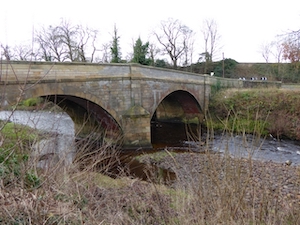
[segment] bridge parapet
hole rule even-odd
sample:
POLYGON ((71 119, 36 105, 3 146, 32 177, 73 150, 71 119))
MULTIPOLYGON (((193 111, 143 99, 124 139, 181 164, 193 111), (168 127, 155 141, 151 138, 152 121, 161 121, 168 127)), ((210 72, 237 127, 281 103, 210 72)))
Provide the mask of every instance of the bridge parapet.
POLYGON ((167 80, 170 82, 176 82, 200 84, 204 84, 206 80, 207 75, 191 73, 189 72, 174 70, 167 69, 154 67, 144 66, 137 64, 132 64, 131 68, 131 72, 134 78, 135 75, 139 77, 141 77, 145 79, 158 80, 167 80))
POLYGON ((224 78, 200 74, 154 67, 144 66, 137 64, 104 64, 64 62, 38 62, 16 61, 2 61, 0 69, 0 82, 21 82, 32 83, 37 81, 44 82, 51 82, 65 80, 73 80, 80 81, 98 79, 113 79, 126 78, 137 79, 165 80, 171 82, 178 82, 199 84, 218 85, 225 88, 242 88, 265 87, 276 87, 280 88, 282 83, 275 81, 266 81, 254 80, 256 81, 234 79, 224 78))
POLYGON ((45 81, 48 80, 58 81, 61 80, 79 80, 79 81, 96 78, 96 79, 103 78, 119 78, 126 77, 130 76, 130 65, 120 64, 102 64, 82 63, 66 62, 62 63, 52 62, 35 62, 13 61, 8 62, 3 62, 1 68, 1 81, 20 82, 29 82, 41 80, 45 81))
POLYGON ((206 83, 212 86, 217 86, 221 88, 279 88, 282 86, 282 82, 278 81, 274 81, 256 80, 248 80, 234 79, 218 77, 211 76, 207 76, 207 80, 206 83))
POLYGON ((127 78, 136 79, 167 80, 171 82, 178 82, 200 84, 204 84, 206 75, 192 73, 181 71, 160 68, 138 65, 140 64, 96 64, 92 63, 56 62, 40 62, 8 61, 3 61, 1 67, 0 74, 1 82, 23 82, 30 83, 38 81, 45 82, 49 81, 74 80, 80 81, 96 79, 106 79, 127 78))

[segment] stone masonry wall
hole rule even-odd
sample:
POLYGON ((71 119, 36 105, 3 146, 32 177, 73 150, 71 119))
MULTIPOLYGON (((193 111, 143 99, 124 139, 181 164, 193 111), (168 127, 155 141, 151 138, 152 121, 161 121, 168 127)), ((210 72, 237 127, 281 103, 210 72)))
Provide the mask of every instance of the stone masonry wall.
POLYGON ((151 134, 150 121, 153 114, 160 103, 166 96, 175 91, 180 90, 186 91, 193 95, 204 111, 207 106, 208 98, 210 89, 205 85, 205 77, 198 75, 175 71, 166 70, 127 64, 106 64, 100 65, 96 64, 58 63, 44 63, 40 62, 30 63, 23 63, 17 62, 7 66, 0 72, 7 75, 1 77, 0 91, 3 93, 2 98, 8 104, 13 104, 20 97, 23 99, 40 96, 54 95, 58 94, 76 96, 93 102, 97 104, 113 116, 123 130, 124 138, 124 143, 129 146, 147 146, 151 145, 151 134))

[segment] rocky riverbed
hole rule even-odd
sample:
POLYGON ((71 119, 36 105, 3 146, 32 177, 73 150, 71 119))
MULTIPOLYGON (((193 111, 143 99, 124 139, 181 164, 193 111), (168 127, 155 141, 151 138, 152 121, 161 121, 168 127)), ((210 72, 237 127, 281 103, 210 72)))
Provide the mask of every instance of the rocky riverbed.
POLYGON ((164 157, 158 159, 149 155, 141 158, 142 161, 154 164, 158 167, 176 172, 177 179, 171 184, 173 187, 198 189, 197 192, 204 193, 206 197, 209 196, 222 197, 224 194, 237 201, 242 199, 256 208, 263 204, 273 204, 279 207, 296 207, 299 211, 300 207, 300 166, 290 166, 283 163, 265 162, 248 159, 237 159, 221 154, 213 154, 209 153, 205 154, 193 153, 174 153, 170 152, 164 157))

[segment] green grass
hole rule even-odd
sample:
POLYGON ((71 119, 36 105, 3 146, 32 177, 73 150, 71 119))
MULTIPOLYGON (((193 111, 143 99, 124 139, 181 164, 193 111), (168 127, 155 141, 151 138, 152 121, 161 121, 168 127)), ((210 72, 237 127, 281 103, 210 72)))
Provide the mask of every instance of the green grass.
POLYGON ((35 140, 38 136, 36 130, 33 129, 27 126, 13 123, 11 122, 6 123, 2 122, 3 126, 2 130, 0 131, 3 136, 11 141, 16 141, 17 139, 21 139, 25 141, 31 141, 35 140))
POLYGON ((159 151, 149 154, 144 154, 136 156, 135 159, 136 159, 141 162, 146 161, 150 159, 151 161, 158 162, 169 156, 173 156, 177 153, 167 151, 167 150, 163 151, 159 151))
POLYGON ((2 120, 2 130, 0 131, 2 142, 0 149, 0 175, 3 185, 11 185, 12 182, 21 182, 24 187, 29 188, 37 187, 40 183, 40 179, 34 171, 25 169, 30 155, 30 148, 31 144, 38 139, 38 133, 33 129, 29 127, 22 125, 11 123, 4 123, 2 120))
POLYGON ((41 98, 31 98, 27 99, 23 101, 22 101, 20 105, 27 107, 37 106, 38 105, 42 103, 43 101, 43 99, 41 98))

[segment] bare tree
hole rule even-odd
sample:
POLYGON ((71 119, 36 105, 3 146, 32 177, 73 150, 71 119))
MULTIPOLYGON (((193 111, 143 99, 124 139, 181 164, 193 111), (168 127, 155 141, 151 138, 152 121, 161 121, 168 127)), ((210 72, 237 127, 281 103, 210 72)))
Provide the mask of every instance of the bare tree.
POLYGON ((187 39, 186 49, 185 47, 184 53, 184 57, 183 66, 193 65, 192 64, 194 50, 194 46, 195 38, 194 40, 194 35, 193 33, 189 39, 187 39))
MULTIPOLYGON (((280 73, 282 75, 284 74, 285 66, 281 63, 284 58, 285 60, 283 53, 286 53, 287 49, 285 43, 286 45, 286 37, 283 35, 278 35, 274 41, 270 42, 263 43, 261 46, 261 52, 263 57, 266 61, 266 63, 269 63, 270 59, 270 57, 276 61, 277 65, 277 73, 279 77, 280 73)), ((275 68, 274 65, 273 68, 275 68)))
POLYGON ((109 63, 111 60, 111 55, 110 50, 111 44, 109 43, 104 44, 102 45, 102 49, 101 49, 103 53, 102 58, 102 60, 100 60, 104 63, 109 63))
POLYGON ((158 53, 159 55, 160 49, 153 43, 149 43, 149 56, 151 60, 151 66, 154 66, 155 64, 155 60, 158 53))
POLYGON ((81 25, 74 26, 69 22, 62 20, 60 26, 58 26, 58 36, 60 37, 62 42, 66 49, 66 58, 70 60, 71 61, 81 61, 85 62, 89 59, 92 63, 96 49, 95 45, 95 41, 97 37, 97 30, 92 29, 88 27, 84 27, 81 25), (87 53, 90 49, 90 56, 87 59, 87 53))
POLYGON ((262 55, 266 62, 267 63, 269 62, 269 58, 272 53, 272 47, 273 43, 265 43, 261 44, 261 50, 260 50, 262 55))
POLYGON ((78 26, 78 39, 77 50, 79 61, 87 61, 93 62, 94 60, 94 56, 97 49, 95 45, 95 42, 97 38, 97 35, 98 31, 90 28, 88 27, 85 28, 81 26, 78 26), (87 60, 86 55, 87 57, 87 53, 88 49, 90 51, 90 55, 89 60, 87 60))
POLYGON ((1 51, 2 49, 1 54, 1 60, 3 55, 4 57, 4 59, 9 61, 10 60, 15 56, 11 53, 11 48, 7 45, 5 45, 5 46, 1 44, 1 51))
POLYGON ((173 68, 177 68, 178 60, 181 58, 188 47, 188 43, 193 33, 193 31, 179 21, 171 18, 166 21, 162 21, 161 24, 160 28, 160 32, 153 32, 156 37, 158 41, 163 47, 162 52, 165 54, 169 55, 170 58, 173 64, 173 68))
POLYGON ((201 54, 205 56, 205 71, 203 72, 207 73, 207 70, 208 64, 212 62, 214 58, 216 52, 220 50, 219 42, 221 37, 219 34, 218 29, 218 27, 216 21, 212 19, 205 19, 203 23, 203 27, 202 31, 204 39, 204 53, 201 54))
POLYGON ((37 59, 36 55, 37 56, 34 52, 32 47, 28 45, 23 45, 19 44, 21 45, 17 45, 13 48, 14 54, 15 52, 14 57, 15 60, 28 61, 36 60, 37 59))
POLYGON ((42 27, 42 29, 41 30, 36 32, 36 36, 35 40, 39 45, 39 54, 41 58, 41 60, 50 61, 56 61, 61 62, 66 60, 66 51, 63 46, 61 37, 59 36, 58 29, 57 27, 49 26, 48 28, 42 27))
POLYGON ((60 25, 54 27, 50 26, 47 28, 43 27, 41 30, 36 32, 36 42, 39 43, 39 54, 41 59, 47 61, 57 61, 61 62, 66 61, 89 61, 93 62, 96 49, 95 43, 97 36, 97 30, 92 29, 88 27, 84 27, 80 25, 73 26, 70 22, 63 20, 62 19, 60 25))
POLYGON ((282 55, 284 48, 283 43, 285 42, 282 39, 277 37, 276 40, 275 40, 271 42, 267 42, 263 43, 260 47, 260 51, 262 55, 266 62, 266 63, 270 62, 270 57, 272 57, 272 59, 275 59, 277 63, 280 63, 282 59, 282 55))
POLYGON ((61 20, 61 21, 60 25, 56 27, 56 35, 59 40, 60 40, 62 45, 61 46, 64 50, 64 56, 65 60, 68 59, 71 61, 78 61, 78 57, 76 49, 77 43, 76 37, 77 35, 78 30, 77 26, 74 26, 69 22, 65 20, 61 20))
POLYGON ((273 49, 272 54, 276 60, 277 63, 280 63, 282 58, 283 47, 281 42, 277 41, 273 41, 275 42, 272 42, 272 44, 274 51, 273 49))
POLYGON ((283 75, 284 73, 285 67, 281 62, 282 58, 283 48, 282 42, 281 42, 277 40, 277 41, 272 42, 272 45, 273 49, 272 54, 276 60, 277 64, 277 74, 280 75, 281 73, 281 79, 283 79, 283 75))

